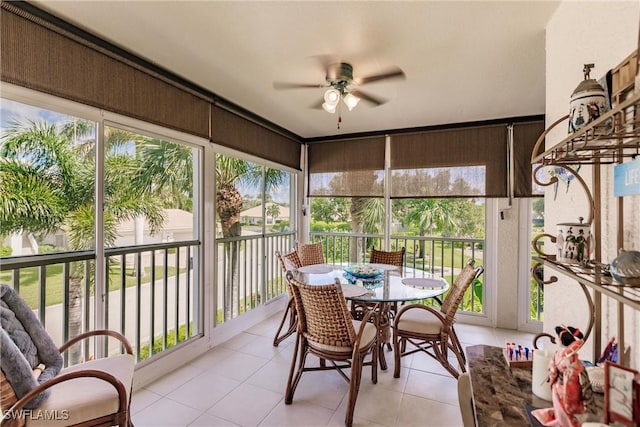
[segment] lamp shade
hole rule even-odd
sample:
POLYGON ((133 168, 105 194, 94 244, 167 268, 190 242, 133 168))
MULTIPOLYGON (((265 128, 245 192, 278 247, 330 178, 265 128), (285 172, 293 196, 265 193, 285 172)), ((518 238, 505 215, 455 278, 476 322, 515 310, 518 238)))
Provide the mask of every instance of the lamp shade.
POLYGON ((322 108, 327 112, 332 114, 335 113, 336 109, 337 103, 334 105, 330 105, 326 102, 322 104, 322 108))
POLYGON ((361 99, 350 93, 349 93, 345 96, 344 96, 343 100, 350 112, 359 102, 360 100, 361 99))
POLYGON ((341 94, 340 93, 337 89, 333 88, 332 88, 330 89, 329 89, 325 92, 324 97, 325 103, 329 105, 334 107, 334 110, 340 99, 341 94))

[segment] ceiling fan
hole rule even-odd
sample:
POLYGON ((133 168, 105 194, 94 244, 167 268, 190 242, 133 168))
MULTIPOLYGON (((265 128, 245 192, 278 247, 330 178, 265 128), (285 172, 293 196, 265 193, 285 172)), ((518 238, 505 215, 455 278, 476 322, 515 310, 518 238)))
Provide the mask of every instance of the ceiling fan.
MULTIPOLYGON (((405 74, 399 67, 393 67, 382 73, 363 77, 353 77, 353 66, 347 62, 331 63, 326 66, 326 83, 322 84, 313 84, 282 82, 273 82, 274 89, 326 88, 323 99, 312 107, 317 108, 322 108, 326 111, 333 114, 339 109, 341 98, 350 111, 358 104, 360 100, 364 100, 376 106, 386 103, 388 100, 366 93, 359 89, 359 86, 378 81, 394 79, 405 79, 405 74)), ((338 121, 338 130, 340 127, 341 117, 339 114, 338 121)))

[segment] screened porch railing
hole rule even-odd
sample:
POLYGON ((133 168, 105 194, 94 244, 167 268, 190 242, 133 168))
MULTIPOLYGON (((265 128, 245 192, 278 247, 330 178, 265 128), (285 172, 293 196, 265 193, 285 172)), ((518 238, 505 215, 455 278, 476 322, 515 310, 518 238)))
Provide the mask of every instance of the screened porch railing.
MULTIPOLYGON (((105 249, 105 260, 109 271, 106 282, 109 289, 104 298, 105 326, 122 332, 135 347, 138 360, 143 360, 202 333, 203 284, 198 276, 201 244, 198 240, 105 249)), ((95 251, 79 251, 28 256, 2 258, 0 264, 1 283, 7 283, 19 292, 33 309, 54 339, 59 344, 76 334, 93 328, 95 251)), ((221 324, 286 293, 286 283, 275 256, 276 251, 286 252, 292 249, 295 239, 294 231, 216 239, 217 249, 216 264, 217 280, 215 301, 216 323, 221 324)), ((451 282, 467 261, 472 258, 480 265, 483 260, 483 239, 438 238, 407 236, 391 236, 391 249, 406 248, 405 266, 438 273, 451 282)), ((380 235, 312 232, 311 241, 322 241, 327 264, 342 265, 366 262, 370 247, 384 248, 380 235)), ((471 290, 462 307, 466 312, 483 312, 481 281, 471 290)), ((91 357, 93 348, 87 341, 75 357, 82 360, 91 357)))
MULTIPOLYGON (((104 297, 105 327, 119 331, 133 344, 138 362, 192 337, 202 334, 202 320, 201 305, 202 286, 194 268, 199 259, 200 241, 183 241, 105 249, 105 262, 107 266, 106 283, 108 290, 104 297)), ((59 345, 78 334, 94 328, 95 304, 94 300, 95 250, 69 252, 2 258, 0 264, 1 281, 13 287, 31 307, 54 340, 59 345)), ((86 339, 82 344, 71 348, 65 360, 73 363, 90 358, 94 349, 92 341, 86 339)), ((105 343, 105 352, 112 352, 115 348, 107 348, 105 343)))
POLYGON ((275 255, 275 251, 286 252, 292 250, 295 240, 295 231, 224 238, 216 238, 217 250, 217 281, 216 322, 220 324, 230 320, 274 298, 287 292, 285 279, 275 255))

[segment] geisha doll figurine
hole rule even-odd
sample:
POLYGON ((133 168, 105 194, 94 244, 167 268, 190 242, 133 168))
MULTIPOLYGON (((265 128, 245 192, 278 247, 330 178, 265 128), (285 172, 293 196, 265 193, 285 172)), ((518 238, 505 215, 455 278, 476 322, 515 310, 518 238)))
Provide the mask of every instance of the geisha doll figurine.
POLYGON ((563 348, 555 353, 548 366, 549 381, 551 386, 552 394, 553 408, 545 408, 532 411, 533 415, 546 427, 579 427, 586 419, 579 420, 577 416, 590 412, 595 412, 592 388, 586 371, 578 355, 578 351, 582 346, 584 337, 578 328, 567 326, 559 326, 554 329, 563 348))

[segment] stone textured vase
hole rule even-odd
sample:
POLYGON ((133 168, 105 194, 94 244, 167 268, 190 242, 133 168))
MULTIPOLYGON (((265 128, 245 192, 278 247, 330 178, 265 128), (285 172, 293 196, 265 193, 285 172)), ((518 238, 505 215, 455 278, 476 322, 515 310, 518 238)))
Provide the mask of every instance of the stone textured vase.
POLYGON ((605 90, 596 80, 589 78, 590 71, 594 64, 585 64, 584 69, 584 80, 578 86, 571 95, 569 115, 569 133, 572 133, 594 120, 607 111, 607 106, 605 90))

